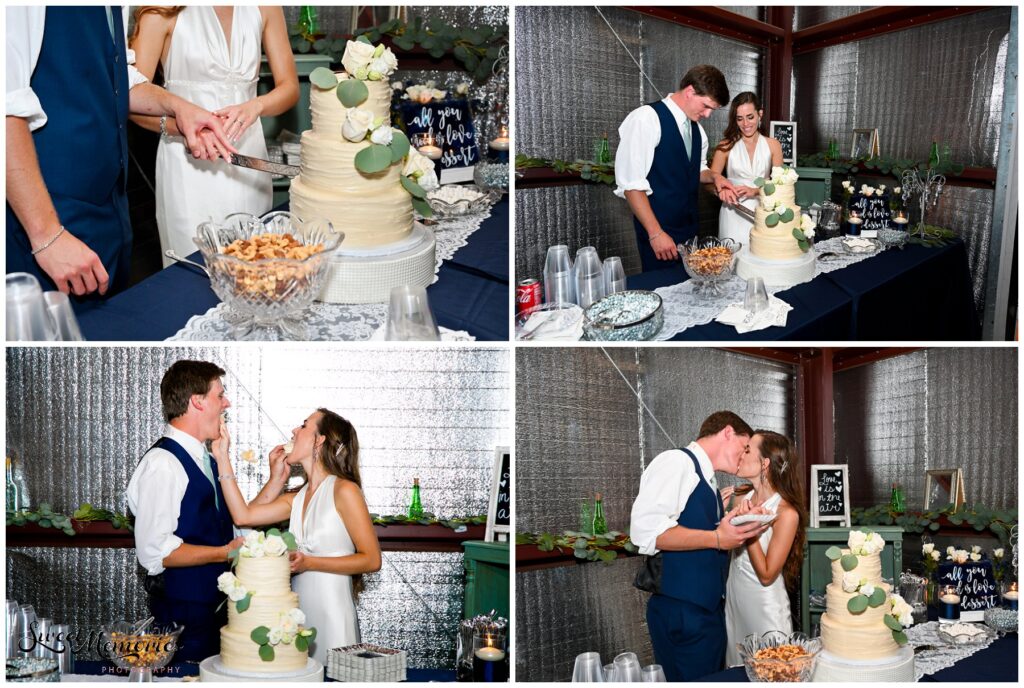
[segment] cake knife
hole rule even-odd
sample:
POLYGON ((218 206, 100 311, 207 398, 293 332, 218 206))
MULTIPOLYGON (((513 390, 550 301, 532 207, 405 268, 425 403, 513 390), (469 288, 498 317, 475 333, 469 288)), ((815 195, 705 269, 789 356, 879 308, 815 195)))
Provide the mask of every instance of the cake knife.
POLYGON ((301 167, 297 166, 274 162, 254 157, 243 155, 236 153, 232 153, 230 157, 230 162, 234 165, 272 174, 281 175, 287 177, 295 177, 299 175, 301 167))

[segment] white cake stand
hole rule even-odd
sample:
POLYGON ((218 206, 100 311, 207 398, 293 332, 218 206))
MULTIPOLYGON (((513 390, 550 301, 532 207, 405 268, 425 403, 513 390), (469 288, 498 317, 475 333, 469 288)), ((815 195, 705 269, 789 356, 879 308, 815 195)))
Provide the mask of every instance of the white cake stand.
POLYGON ((910 645, 905 645, 894 657, 872 660, 856 660, 840 657, 824 650, 819 654, 812 681, 817 682, 870 682, 875 683, 914 682, 915 678, 914 652, 910 645))
POLYGON ((737 255, 736 274, 747 281, 752 277, 761 277, 767 286, 776 287, 790 287, 810 280, 814 278, 816 267, 816 251, 812 248, 798 258, 785 261, 765 260, 750 254, 748 246, 744 246, 737 255))
POLYGON ((412 232, 406 238, 388 245, 369 248, 346 249, 344 241, 332 257, 330 271, 325 286, 318 300, 323 302, 357 304, 387 302, 392 288, 405 285, 427 287, 433 282, 435 271, 435 241, 433 232, 422 224, 415 223, 412 232))
POLYGON ((322 683, 324 679, 324 666, 312 658, 308 658, 306 666, 302 669, 286 672, 246 672, 224 667, 219 654, 205 659, 200 664, 200 680, 215 682, 276 682, 280 681, 297 682, 313 682, 322 683))

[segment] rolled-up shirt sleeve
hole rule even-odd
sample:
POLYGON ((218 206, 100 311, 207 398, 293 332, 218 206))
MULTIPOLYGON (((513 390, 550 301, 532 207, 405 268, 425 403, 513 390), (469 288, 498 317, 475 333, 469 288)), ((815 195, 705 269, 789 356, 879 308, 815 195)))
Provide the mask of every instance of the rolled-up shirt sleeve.
POLYGON ((681 450, 669 450, 658 455, 643 473, 638 494, 632 508, 630 526, 630 538, 642 554, 653 555, 659 551, 656 545, 657 538, 663 533, 676 525, 680 515, 699 480, 688 457, 681 450))
POLYGON ((30 131, 34 131, 46 123, 47 117, 37 96, 29 84, 39 56, 44 32, 45 6, 8 6, 6 11, 6 115, 26 119, 30 131))
POLYGON ((653 108, 644 105, 630 113, 619 127, 620 142, 616 152, 615 165, 616 188, 614 194, 623 199, 626 191, 633 190, 644 191, 648 196, 653 192, 647 178, 653 162, 655 149, 660 141, 660 125, 657 114, 653 108))
POLYGON ((128 47, 127 30, 129 22, 129 6, 126 5, 122 7, 122 25, 125 31, 126 63, 128 66, 128 71, 129 89, 133 88, 140 83, 145 83, 149 81, 135 66, 135 52, 128 47))
POLYGON ((701 152, 701 160, 700 171, 702 172, 709 169, 708 162, 709 140, 703 126, 698 123, 698 127, 700 132, 702 145, 701 152))
POLYGON ((147 571, 149 575, 158 575, 164 571, 163 560, 183 543, 183 539, 173 534, 177 528, 181 501, 187 488, 187 476, 182 484, 183 471, 170 454, 161 449, 152 449, 143 460, 129 482, 127 493, 129 507, 135 516, 135 531, 136 553, 139 562, 147 571))

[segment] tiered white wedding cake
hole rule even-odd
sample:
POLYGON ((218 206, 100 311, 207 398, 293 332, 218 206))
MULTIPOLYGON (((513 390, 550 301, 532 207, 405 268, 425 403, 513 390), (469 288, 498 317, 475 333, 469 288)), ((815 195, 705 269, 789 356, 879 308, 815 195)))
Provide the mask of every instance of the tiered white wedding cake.
POLYGON ((319 300, 337 303, 370 303, 387 301, 391 288, 402 285, 427 286, 433 282, 435 266, 435 244, 432 231, 414 222, 414 208, 427 217, 431 213, 424 195, 438 184, 433 162, 413 149, 404 133, 391 127, 391 88, 388 78, 397 67, 397 59, 382 45, 375 47, 363 37, 348 42, 342 63, 346 71, 337 73, 319 67, 310 75, 312 128, 301 136, 301 173, 291 182, 291 211, 304 220, 325 218, 346 235, 332 261, 332 270, 319 300))
POLYGON ((771 178, 767 180, 759 178, 754 183, 760 188, 758 205, 755 211, 755 222, 750 232, 749 243, 738 255, 736 272, 741 278, 762 277, 766 284, 774 286, 789 286, 810 280, 815 275, 816 255, 810 241, 813 237, 813 221, 802 213, 795 200, 795 186, 798 176, 794 169, 787 167, 773 167, 771 178))
POLYGON ((202 661, 200 668, 201 680, 232 681, 323 681, 324 666, 308 657, 308 645, 316 638, 316 630, 304 626, 305 616, 299 607, 299 596, 291 590, 288 551, 296 546, 290 533, 281 534, 275 529, 265 534, 257 531, 250 532, 238 553, 235 571, 222 574, 218 579, 218 588, 228 596, 228 624, 221 629, 221 654, 202 661))
POLYGON ((880 555, 885 542, 876 532, 850 531, 848 549, 830 548, 827 553, 832 562, 832 582, 826 587, 826 611, 820 618, 822 649, 814 675, 814 681, 887 682, 914 681, 913 649, 909 647, 903 629, 912 623, 911 607, 898 595, 892 592, 892 586, 883 582, 880 555))

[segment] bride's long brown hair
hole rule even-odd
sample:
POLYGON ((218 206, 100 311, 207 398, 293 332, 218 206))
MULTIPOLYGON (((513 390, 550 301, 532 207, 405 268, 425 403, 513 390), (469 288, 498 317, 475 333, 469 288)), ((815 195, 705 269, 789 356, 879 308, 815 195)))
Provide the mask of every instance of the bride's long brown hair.
MULTIPOLYGON (((348 420, 325 408, 316 409, 320 415, 316 431, 324 437, 324 442, 317 451, 316 459, 321 462, 328 473, 337 477, 351 481, 361 488, 361 480, 358 463, 359 447, 358 438, 355 428, 348 420)), ((352 579, 354 596, 358 597, 364 586, 362 574, 353 574, 352 579)))
POLYGON ((142 16, 146 14, 157 14, 165 18, 174 18, 184 10, 186 6, 138 6, 134 13, 134 28, 132 34, 129 39, 129 47, 131 47, 137 37, 139 29, 139 22, 142 16))
MULTIPOLYGON (((798 515, 798 525, 790 551, 782 570, 787 590, 796 590, 801 570, 806 540, 806 529, 808 521, 808 515, 804 497, 800 461, 790 440, 783 435, 769 430, 755 430, 754 435, 761 437, 760 456, 770 460, 765 476, 769 483, 790 506, 795 509, 798 515)), ((735 494, 742 495, 752 491, 754 485, 746 484, 736 488, 735 494)))
MULTIPOLYGON (((760 112, 762 108, 760 101, 755 93, 747 91, 740 93, 731 101, 728 124, 722 135, 722 140, 715 149, 725 152, 729 152, 742 135, 736 120, 738 107, 745 104, 752 104, 756 113, 760 112)), ((767 136, 765 124, 762 119, 758 128, 759 133, 767 136)))

